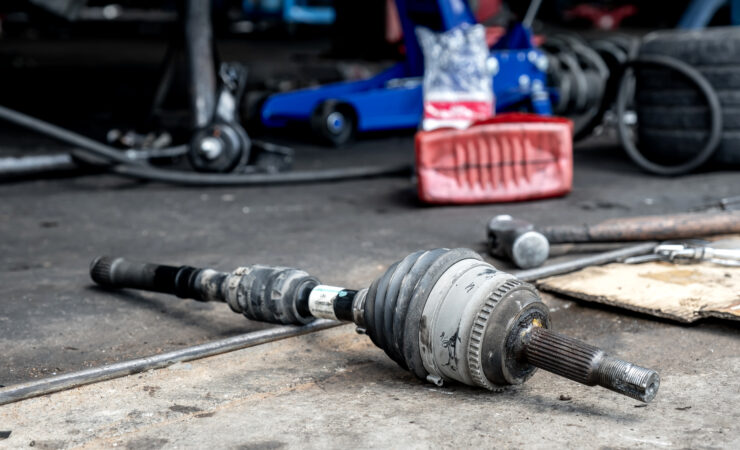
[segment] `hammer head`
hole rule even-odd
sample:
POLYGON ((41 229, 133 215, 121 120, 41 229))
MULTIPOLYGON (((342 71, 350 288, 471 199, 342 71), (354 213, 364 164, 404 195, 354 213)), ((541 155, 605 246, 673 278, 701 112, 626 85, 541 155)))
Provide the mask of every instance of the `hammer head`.
POLYGON ((509 260, 522 270, 541 266, 547 258, 549 253, 549 243, 546 237, 535 230, 533 224, 513 217, 509 215, 497 215, 490 220, 487 227, 489 250, 492 256, 509 260))

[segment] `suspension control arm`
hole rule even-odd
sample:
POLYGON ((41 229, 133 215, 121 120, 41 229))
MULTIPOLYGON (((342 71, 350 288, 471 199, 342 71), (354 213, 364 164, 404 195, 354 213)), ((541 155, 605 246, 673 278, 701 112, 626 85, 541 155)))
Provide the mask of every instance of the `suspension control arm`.
POLYGON ((131 262, 121 258, 99 257, 91 263, 91 276, 96 283, 111 288, 134 288, 166 293, 202 301, 222 301, 251 320, 285 324, 304 324, 318 318, 352 322, 392 359, 419 378, 439 385, 453 381, 492 390, 523 383, 539 368, 586 385, 598 385, 646 403, 655 398, 660 382, 657 372, 608 355, 605 351, 550 330, 549 310, 533 287, 483 261, 477 253, 467 249, 436 249, 416 252, 397 262, 367 288, 356 290, 320 284, 317 279, 298 269, 257 265, 239 268, 230 273, 184 266, 177 267, 131 262))

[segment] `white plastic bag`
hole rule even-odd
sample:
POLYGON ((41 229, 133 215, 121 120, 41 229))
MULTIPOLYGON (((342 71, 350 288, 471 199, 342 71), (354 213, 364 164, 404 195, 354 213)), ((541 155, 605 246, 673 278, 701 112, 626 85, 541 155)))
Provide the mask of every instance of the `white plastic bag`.
POLYGON ((489 52, 485 37, 485 28, 481 25, 469 25, 465 24, 440 34, 419 26, 415 31, 424 55, 424 71, 423 84, 424 110, 422 128, 428 130, 444 127, 466 128, 473 122, 491 117, 494 112, 494 99, 492 85, 492 75, 487 64, 489 52))

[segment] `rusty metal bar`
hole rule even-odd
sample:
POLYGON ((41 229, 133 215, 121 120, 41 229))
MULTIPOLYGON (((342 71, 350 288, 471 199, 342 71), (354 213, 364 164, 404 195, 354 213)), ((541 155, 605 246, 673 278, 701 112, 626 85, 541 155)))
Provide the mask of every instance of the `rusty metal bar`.
POLYGON ((169 366, 178 362, 184 362, 228 352, 301 335, 334 327, 343 324, 339 322, 320 319, 303 326, 279 326, 267 329, 235 336, 221 340, 151 356, 64 374, 15 385, 0 389, 0 406, 10 403, 98 382, 169 366))
POLYGON ((552 243, 606 242, 611 241, 646 241, 694 238, 722 234, 740 233, 740 211, 726 211, 722 212, 685 213, 681 214, 648 216, 612 219, 592 225, 566 225, 542 227, 537 229, 552 243))

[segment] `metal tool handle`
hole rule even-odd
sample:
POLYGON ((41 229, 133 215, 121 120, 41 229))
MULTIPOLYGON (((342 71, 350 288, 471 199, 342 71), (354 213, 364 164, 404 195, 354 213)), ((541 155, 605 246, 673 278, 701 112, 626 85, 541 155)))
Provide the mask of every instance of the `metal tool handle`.
POLYGON ((662 261, 687 264, 706 261, 716 264, 728 266, 740 266, 740 249, 721 249, 700 245, 699 246, 688 244, 661 244, 656 247, 654 253, 627 258, 624 262, 628 264, 637 264, 654 261, 662 261))
POLYGON ((740 249, 724 249, 709 247, 705 248, 705 254, 708 259, 713 262, 720 264, 732 265, 736 265, 740 264, 740 249))
POLYGON ((573 225, 543 227, 538 229, 548 240, 551 244, 557 243, 658 240, 682 239, 721 234, 740 233, 740 210, 730 212, 698 213, 691 213, 657 216, 649 216, 614 219, 591 225, 571 226, 573 225))

